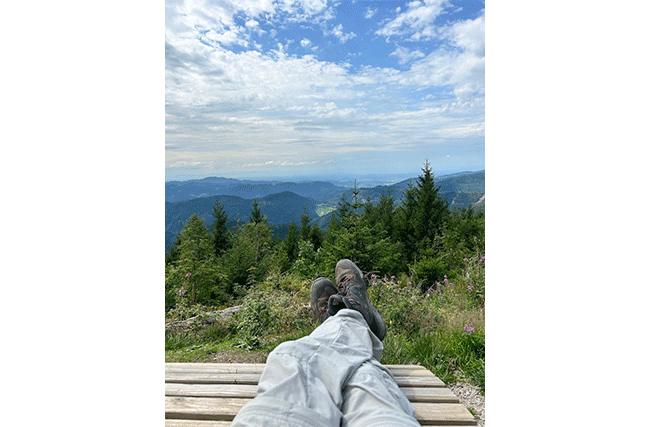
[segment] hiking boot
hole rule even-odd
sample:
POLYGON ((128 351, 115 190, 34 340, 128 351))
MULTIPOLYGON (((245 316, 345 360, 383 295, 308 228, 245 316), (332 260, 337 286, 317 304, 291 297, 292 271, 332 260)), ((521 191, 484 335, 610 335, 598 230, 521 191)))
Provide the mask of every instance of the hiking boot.
POLYGON ((338 290, 336 286, 328 279, 324 277, 320 277, 313 282, 310 291, 310 304, 311 308, 321 323, 325 321, 327 318, 336 313, 336 311, 329 310, 329 306, 328 302, 331 296, 337 294, 338 290))
MULTIPOLYGON (((380 340, 384 339, 386 332, 385 324, 376 309, 369 302, 367 296, 367 286, 361 270, 351 261, 347 259, 343 259, 337 263, 335 271, 335 279, 338 286, 338 292, 342 297, 342 301, 347 308, 353 309, 361 313, 368 324, 371 330, 380 340)), ((338 300, 330 302, 330 306, 335 307, 338 300)))

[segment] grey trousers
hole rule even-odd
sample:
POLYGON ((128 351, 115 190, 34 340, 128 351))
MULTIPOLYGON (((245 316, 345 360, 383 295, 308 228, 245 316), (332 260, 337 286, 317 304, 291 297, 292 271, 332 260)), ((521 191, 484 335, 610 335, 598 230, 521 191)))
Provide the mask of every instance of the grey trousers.
POLYGON ((385 426, 419 426, 412 405, 399 389, 389 371, 379 362, 383 348, 381 341, 372 333, 362 315, 354 310, 342 309, 334 316, 329 318, 311 334, 298 340, 283 343, 271 352, 259 382, 257 397, 244 406, 234 420, 231 427, 290 426, 321 427, 356 426, 364 427, 385 426))

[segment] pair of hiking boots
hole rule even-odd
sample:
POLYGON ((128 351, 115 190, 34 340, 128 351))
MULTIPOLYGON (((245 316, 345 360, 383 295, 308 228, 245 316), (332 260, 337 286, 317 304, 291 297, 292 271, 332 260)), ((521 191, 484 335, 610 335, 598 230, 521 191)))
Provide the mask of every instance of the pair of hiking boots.
POLYGON ((367 284, 361 271, 351 260, 343 259, 337 263, 335 271, 336 286, 329 278, 321 277, 312 282, 310 304, 312 309, 321 322, 334 315, 342 308, 352 309, 361 313, 372 331, 380 340, 384 339, 386 332, 385 324, 376 309, 369 302, 367 296, 367 284))

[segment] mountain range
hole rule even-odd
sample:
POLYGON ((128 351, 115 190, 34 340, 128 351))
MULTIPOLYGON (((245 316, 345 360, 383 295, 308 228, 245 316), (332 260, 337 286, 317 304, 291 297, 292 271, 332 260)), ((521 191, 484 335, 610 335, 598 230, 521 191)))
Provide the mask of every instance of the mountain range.
MULTIPOLYGON (((268 222, 280 238, 286 231, 286 225, 293 222, 299 225, 302 212, 307 212, 314 223, 325 229, 334 210, 342 199, 352 201, 354 188, 348 188, 321 181, 295 183, 291 182, 243 180, 215 177, 197 180, 165 182, 165 252, 167 252, 186 221, 194 213, 202 217, 209 228, 213 224, 212 209, 217 199, 223 207, 229 219, 227 226, 234 228, 238 221, 242 223, 248 222, 254 200, 258 203, 262 214, 267 216, 268 222)), ((485 207, 485 171, 465 172, 435 178, 435 183, 442 197, 446 199, 452 209, 458 209, 468 206, 485 207)), ((391 185, 383 185, 367 188, 357 188, 359 202, 371 201, 376 204, 383 194, 390 194, 394 199, 396 205, 401 203, 403 191, 411 184, 416 186, 417 178, 410 178, 391 185)))

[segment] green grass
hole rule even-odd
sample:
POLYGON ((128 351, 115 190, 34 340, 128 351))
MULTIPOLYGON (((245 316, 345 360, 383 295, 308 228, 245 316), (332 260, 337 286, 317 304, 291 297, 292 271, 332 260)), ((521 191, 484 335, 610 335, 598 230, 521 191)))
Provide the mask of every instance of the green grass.
POLYGON ((326 204, 318 204, 316 208, 316 212, 319 217, 321 217, 335 210, 336 210, 336 206, 330 206, 326 204))
MULTIPOLYGON (((466 270, 458 277, 431 288, 428 292, 422 293, 419 284, 411 277, 404 275, 394 278, 375 278, 368 290, 369 297, 382 316, 387 326, 382 362, 386 364, 420 364, 430 370, 447 384, 458 381, 464 381, 476 385, 485 393, 485 336, 483 299, 484 295, 484 271, 477 270, 479 263, 468 262, 466 270)), ((208 361, 221 352, 228 352, 245 356, 253 354, 263 357, 284 341, 298 339, 310 333, 319 325, 307 307, 311 279, 303 279, 295 275, 274 275, 251 288, 248 295, 240 301, 242 308, 233 318, 219 320, 204 328, 200 322, 182 331, 166 332, 165 357, 167 362, 208 361)), ((173 311, 174 320, 197 315, 197 311, 211 312, 210 306, 173 311)))

